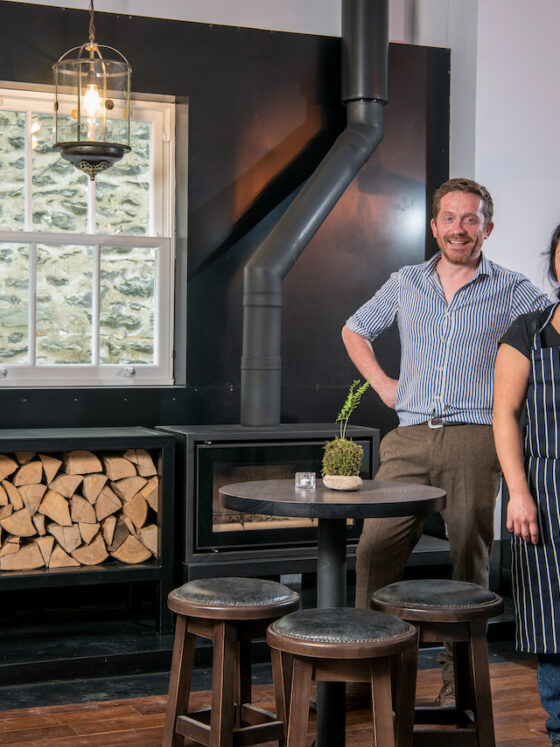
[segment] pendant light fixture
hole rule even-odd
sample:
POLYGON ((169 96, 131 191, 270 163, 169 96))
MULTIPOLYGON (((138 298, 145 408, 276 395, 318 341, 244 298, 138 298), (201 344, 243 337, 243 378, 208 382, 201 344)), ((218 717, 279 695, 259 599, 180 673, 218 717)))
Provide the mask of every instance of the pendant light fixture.
POLYGON ((55 142, 53 147, 64 158, 89 175, 92 181, 99 172, 108 168, 130 151, 130 122, 131 68, 124 55, 111 47, 99 45, 95 40, 94 9, 93 0, 89 2, 89 41, 79 47, 74 47, 61 56, 53 66, 56 93, 55 106, 55 142))

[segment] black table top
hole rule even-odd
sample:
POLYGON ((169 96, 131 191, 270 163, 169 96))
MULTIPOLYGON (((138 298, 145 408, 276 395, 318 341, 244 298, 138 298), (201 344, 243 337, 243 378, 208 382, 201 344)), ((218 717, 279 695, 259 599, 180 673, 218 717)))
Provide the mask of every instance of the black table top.
POLYGON ((227 508, 247 513, 297 517, 333 519, 400 516, 413 515, 422 516, 445 509, 446 493, 435 487, 410 483, 391 481, 364 480, 361 489, 357 491, 339 491, 325 488, 321 479, 314 490, 295 488, 294 479, 257 481, 229 484, 220 488, 222 504, 227 508))

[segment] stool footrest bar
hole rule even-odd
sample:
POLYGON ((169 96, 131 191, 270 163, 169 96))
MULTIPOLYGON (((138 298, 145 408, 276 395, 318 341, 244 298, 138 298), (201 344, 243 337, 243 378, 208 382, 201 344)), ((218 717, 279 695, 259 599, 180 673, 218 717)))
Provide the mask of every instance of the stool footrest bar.
POLYGON ((416 707, 414 721, 419 724, 446 724, 450 725, 460 723, 462 725, 475 724, 473 714, 455 707, 436 707, 416 707))

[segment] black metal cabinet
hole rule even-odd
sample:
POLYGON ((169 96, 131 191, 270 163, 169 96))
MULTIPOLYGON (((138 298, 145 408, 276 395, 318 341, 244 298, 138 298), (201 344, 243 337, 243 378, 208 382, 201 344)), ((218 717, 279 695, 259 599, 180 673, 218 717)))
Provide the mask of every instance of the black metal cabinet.
POLYGON ((102 428, 19 429, 0 430, 0 453, 10 453, 30 451, 47 454, 78 450, 105 453, 138 449, 148 449, 156 458, 156 465, 160 483, 158 515, 159 539, 159 557, 139 564, 125 564, 113 560, 105 564, 67 568, 40 569, 29 571, 0 571, 0 590, 11 590, 113 583, 155 581, 158 589, 158 625, 160 633, 170 633, 172 628, 172 617, 167 608, 167 596, 173 585, 173 536, 175 440, 172 435, 142 427, 108 427, 102 428))

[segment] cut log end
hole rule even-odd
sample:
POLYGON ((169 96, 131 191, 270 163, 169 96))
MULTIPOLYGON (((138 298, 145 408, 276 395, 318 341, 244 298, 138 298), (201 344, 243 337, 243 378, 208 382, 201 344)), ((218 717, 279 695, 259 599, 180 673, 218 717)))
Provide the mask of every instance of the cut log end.
POLYGON ((102 563, 107 559, 108 555, 105 543, 102 536, 98 534, 94 541, 77 549, 72 553, 72 557, 78 561, 81 565, 98 565, 102 563))
POLYGON ((151 552, 146 546, 135 537, 130 535, 118 549, 111 553, 111 556, 122 562, 129 564, 135 564, 143 562, 147 560, 151 557, 151 552))
POLYGON ((82 475, 101 472, 103 471, 103 467, 99 458, 93 452, 82 450, 67 452, 64 456, 64 469, 67 474, 78 474, 82 475))
POLYGON ((34 570, 45 566, 44 558, 38 546, 34 544, 30 544, 22 547, 17 552, 8 554, 0 557, 0 570, 34 570))
POLYGON ((13 484, 17 487, 24 485, 40 483, 43 475, 43 465, 41 461, 37 460, 22 465, 16 473, 13 479, 13 484))

